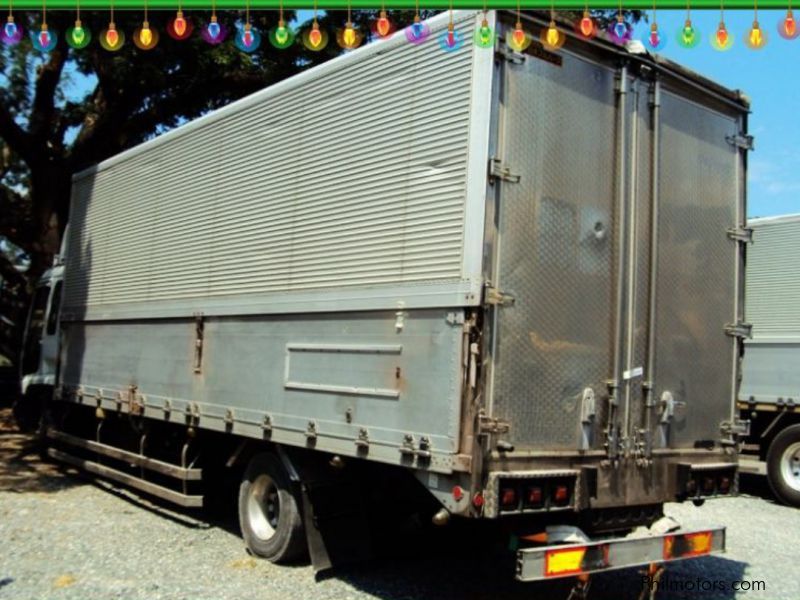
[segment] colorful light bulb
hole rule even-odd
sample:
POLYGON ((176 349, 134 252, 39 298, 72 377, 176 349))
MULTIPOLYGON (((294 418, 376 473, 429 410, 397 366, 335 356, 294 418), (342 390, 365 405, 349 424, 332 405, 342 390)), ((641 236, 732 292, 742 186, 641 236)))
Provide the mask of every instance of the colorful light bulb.
POLYGON ((651 47, 656 47, 660 44, 661 40, 661 36, 656 23, 652 23, 649 36, 649 42, 651 47))
POLYGON ((455 33, 452 23, 448 29, 446 36, 446 42, 447 46, 451 48, 455 46, 456 40, 455 33))
POLYGON ((71 38, 73 42, 77 45, 81 45, 86 37, 86 33, 84 29, 80 20, 78 19, 75 24, 71 32, 71 38))
POLYGON ((356 41, 356 33, 352 23, 348 21, 342 34, 342 38, 346 47, 351 47, 355 45, 356 41))
POLYGON ((475 30, 474 37, 474 41, 477 46, 483 48, 490 48, 494 46, 495 40, 495 35, 486 18, 484 18, 481 23, 480 27, 475 30))
POLYGON ((688 49, 696 47, 699 43, 701 37, 699 33, 692 23, 691 19, 686 18, 684 25, 680 30, 678 36, 678 41, 680 46, 688 49))
POLYGON ((420 16, 415 16, 415 22, 411 25, 411 29, 412 33, 416 38, 420 38, 423 34, 424 29, 419 17, 420 16))
POLYGON ((212 40, 216 40, 220 36, 221 32, 221 27, 217 19, 216 15, 212 15, 211 20, 207 27, 207 31, 208 35, 212 40))
POLYGON ((521 22, 518 21, 512 34, 512 39, 514 44, 516 48, 521 48, 525 43, 527 36, 525 32, 522 28, 521 22))
POLYGON ((275 31, 275 37, 276 41, 280 44, 285 44, 288 40, 289 36, 289 32, 283 21, 284 20, 279 20, 279 24, 275 31))
POLYGON ((144 21, 139 35, 139 40, 143 46, 150 46, 153 41, 153 34, 148 21, 144 21))
POLYGON ((182 37, 186 33, 187 27, 187 22, 182 11, 178 10, 175 18, 172 23, 173 28, 178 37, 182 37))
POLYGON ((592 38, 596 33, 596 29, 594 20, 591 17, 588 10, 585 10, 582 18, 579 23, 579 33, 586 38, 592 38))
POLYGON ((779 25, 779 33, 786 39, 795 39, 798 35, 798 30, 796 22, 791 9, 788 9, 786 17, 779 25))
POLYGON ((379 17, 375 25, 375 29, 380 37, 386 37, 391 31, 391 23, 388 18, 385 10, 381 10, 379 17))
POLYGON ((761 49, 766 45, 767 40, 765 32, 760 27, 759 21, 755 20, 749 32, 748 32, 746 41, 749 48, 756 50, 761 49))
POLYGON ((614 27, 614 32, 618 38, 624 38, 627 34, 628 31, 626 23, 624 21, 622 16, 619 16, 617 21, 614 27))
POLYGON ((719 46, 724 47, 726 46, 730 38, 726 26, 724 22, 720 22, 720 23, 716 32, 716 39, 719 46))
POLYGON ((556 27, 555 22, 551 20, 546 33, 546 41, 549 46, 554 47, 558 46, 559 40, 559 32, 556 27))
POLYGON ((251 25, 250 23, 245 23, 244 29, 242 37, 242 41, 245 47, 249 48, 252 47, 254 39, 253 36, 251 25))
POLYGON ((4 33, 7 38, 14 38, 18 32, 18 28, 14 21, 14 17, 10 14, 4 27, 4 33))
POLYGON ((105 39, 108 45, 112 47, 116 46, 119 41, 119 34, 115 27, 115 23, 111 22, 106 32, 105 39))
POLYGON ((51 40, 51 36, 48 30, 48 26, 45 22, 42 26, 38 35, 39 44, 44 48, 45 48, 49 45, 51 40))
POLYGON ((322 34, 320 30, 317 22, 314 22, 308 36, 309 41, 314 48, 316 48, 320 46, 322 42, 322 34))
POLYGON ((488 21, 484 19, 479 30, 479 34, 481 42, 485 44, 491 43, 493 36, 492 30, 489 26, 488 21))

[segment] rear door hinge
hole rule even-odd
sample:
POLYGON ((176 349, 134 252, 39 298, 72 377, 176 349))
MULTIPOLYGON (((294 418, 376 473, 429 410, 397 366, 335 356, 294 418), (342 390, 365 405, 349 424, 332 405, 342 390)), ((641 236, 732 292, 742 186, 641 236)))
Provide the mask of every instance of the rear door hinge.
POLYGON ((510 432, 510 424, 506 421, 488 416, 481 410, 478 417, 479 432, 483 434, 502 434, 510 432))
POLYGON ((737 148, 745 150, 754 150, 754 138, 752 135, 740 134, 734 135, 726 136, 726 141, 730 144, 737 148))
POLYGON ((732 323, 726 324, 724 329, 726 334, 733 337, 744 338, 748 338, 752 337, 752 325, 748 323, 739 322, 737 323, 732 323))
POLYGON ((504 181, 512 183, 520 183, 521 175, 512 172, 510 167, 507 165, 500 159, 496 157, 492 157, 489 161, 489 177, 492 182, 498 179, 504 181))
POLYGON ((515 297, 513 294, 502 291, 493 287, 487 286, 485 289, 485 303, 489 305, 494 305, 506 307, 511 306, 515 303, 515 297))
POLYGON ((738 242, 743 243, 752 243, 753 239, 753 229, 745 227, 740 227, 738 228, 732 228, 727 230, 727 234, 729 238, 738 242))

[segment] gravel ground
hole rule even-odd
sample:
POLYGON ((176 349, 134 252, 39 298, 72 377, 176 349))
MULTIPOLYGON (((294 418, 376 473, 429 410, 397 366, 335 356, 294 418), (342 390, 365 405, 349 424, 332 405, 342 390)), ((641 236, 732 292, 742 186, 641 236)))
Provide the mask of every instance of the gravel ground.
MULTIPOLYGON (((467 542, 430 546, 424 541, 389 558, 363 563, 319 577, 310 566, 276 566, 247 556, 234 525, 227 518, 215 519, 150 504, 118 488, 94 483, 40 461, 28 438, 1 426, 9 411, 0 411, 0 541, 0 598, 107 599, 303 599, 466 600, 493 599, 526 600, 567 598, 568 583, 520 584, 513 581, 511 561, 479 555, 467 542)), ((752 479, 741 497, 710 502, 700 509, 690 505, 667 505, 667 513, 688 527, 716 523, 728 525, 728 554, 671 565, 667 571, 670 585, 686 587, 700 579, 709 585, 718 580, 727 586, 734 580, 764 581, 767 591, 660 592, 658 598, 696 599, 747 598, 776 600, 800 598, 800 581, 797 575, 797 541, 800 537, 800 511, 774 504, 760 481, 752 479)), ((633 568, 596 577, 592 582, 592 600, 638 598, 640 575, 633 568)))

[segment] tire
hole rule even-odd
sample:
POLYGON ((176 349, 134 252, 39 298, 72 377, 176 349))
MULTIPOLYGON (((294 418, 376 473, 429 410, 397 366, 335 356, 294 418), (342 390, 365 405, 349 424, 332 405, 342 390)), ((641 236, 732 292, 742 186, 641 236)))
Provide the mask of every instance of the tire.
POLYGON ((244 473, 239 490, 238 509, 241 532, 247 548, 252 554, 277 563, 295 561, 304 557, 307 553, 307 546, 298 499, 292 488, 292 483, 280 459, 273 454, 262 453, 253 457, 244 473))
POLYGON ((800 424, 788 427, 779 433, 770 444, 767 456, 767 467, 768 481, 773 492, 780 501, 791 506, 800 507, 800 424))

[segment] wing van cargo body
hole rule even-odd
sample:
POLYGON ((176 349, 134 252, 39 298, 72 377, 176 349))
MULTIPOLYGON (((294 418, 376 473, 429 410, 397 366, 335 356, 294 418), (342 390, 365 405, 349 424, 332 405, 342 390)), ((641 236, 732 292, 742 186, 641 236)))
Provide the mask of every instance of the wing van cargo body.
POLYGON ((785 503, 800 507, 800 366, 800 214, 755 218, 747 222, 753 242, 748 248, 747 281, 747 322, 752 328, 752 336, 747 341, 738 406, 742 417, 752 421, 751 431, 745 442, 742 465, 749 472, 765 474, 776 496, 785 503))
MULTIPOLYGON (((244 536, 251 551, 278 561, 298 554, 308 536, 314 561, 324 565, 335 519, 356 522, 365 511, 414 506, 440 525, 455 517, 490 520, 520 536, 564 524, 605 541, 582 552, 597 558, 563 570, 548 559, 551 546, 525 547, 519 553, 519 579, 533 580, 723 550, 725 529, 625 537, 633 528, 661 523, 663 502, 734 494, 738 424, 735 412, 742 310, 747 100, 665 60, 571 37, 562 51, 551 54, 535 42, 523 53, 466 44, 455 53, 442 52, 436 37, 447 25, 446 15, 431 20, 432 38, 420 45, 409 44, 402 32, 284 81, 75 176, 61 318, 60 368, 49 432, 53 456, 188 506, 203 503, 203 478, 231 470, 242 470, 239 506, 244 536), (383 489, 397 502, 376 505, 359 491, 383 489)), ((468 41, 483 13, 457 12, 456 27, 468 41)), ((489 12, 503 39, 516 15, 489 12)), ((525 26, 537 31, 541 22, 528 15, 525 26)), ((552 528, 548 544, 563 542, 552 528)))

